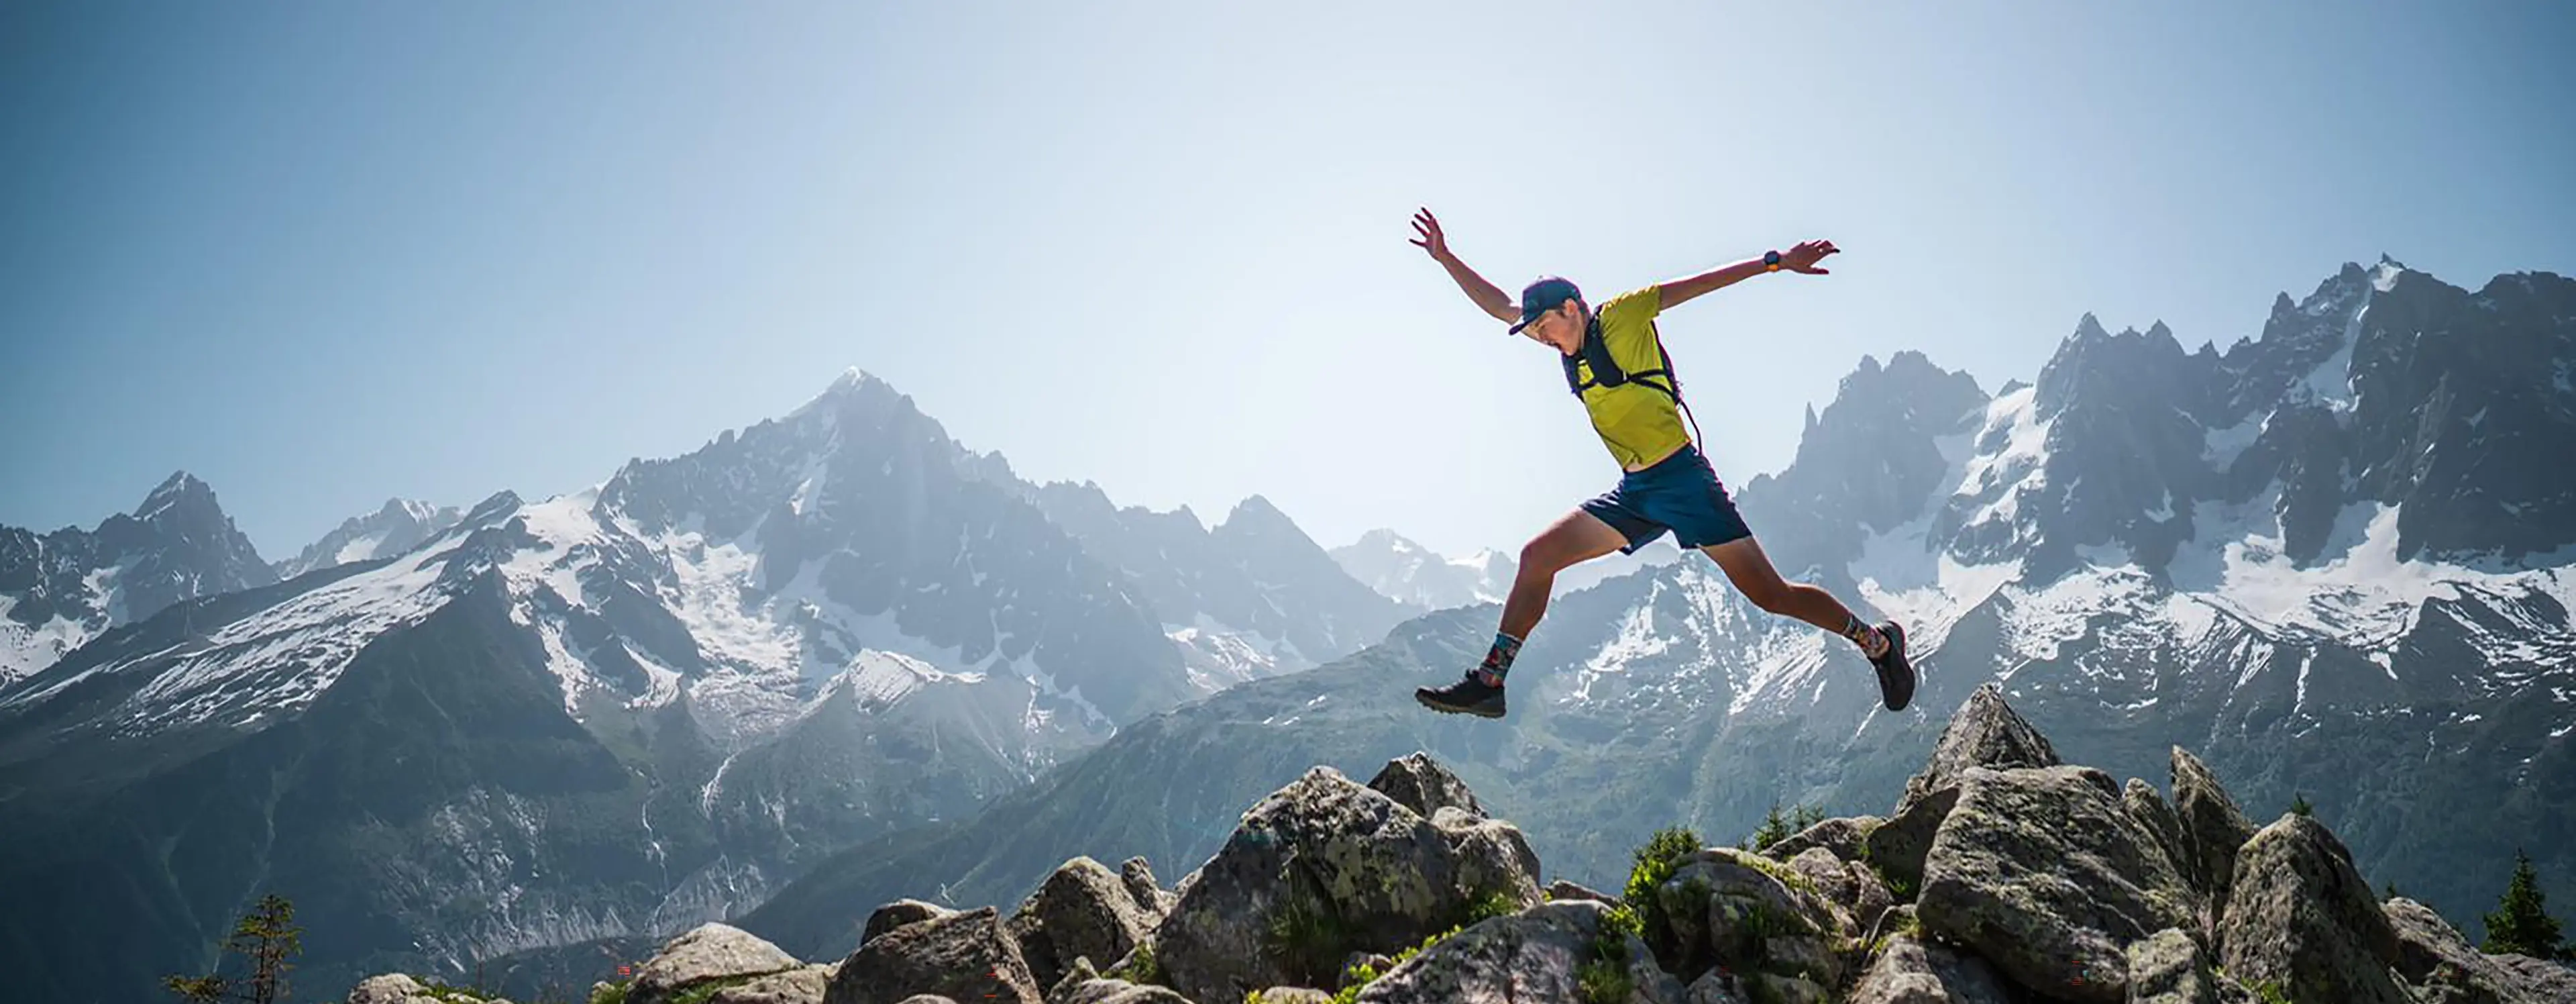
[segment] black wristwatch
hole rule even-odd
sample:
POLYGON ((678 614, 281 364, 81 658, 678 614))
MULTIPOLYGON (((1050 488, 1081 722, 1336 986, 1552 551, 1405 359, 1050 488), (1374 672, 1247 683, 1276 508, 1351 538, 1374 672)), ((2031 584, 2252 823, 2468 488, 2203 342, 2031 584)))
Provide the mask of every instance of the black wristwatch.
POLYGON ((1763 261, 1766 272, 1780 270, 1783 257, 1776 249, 1767 251, 1763 257, 1763 261))

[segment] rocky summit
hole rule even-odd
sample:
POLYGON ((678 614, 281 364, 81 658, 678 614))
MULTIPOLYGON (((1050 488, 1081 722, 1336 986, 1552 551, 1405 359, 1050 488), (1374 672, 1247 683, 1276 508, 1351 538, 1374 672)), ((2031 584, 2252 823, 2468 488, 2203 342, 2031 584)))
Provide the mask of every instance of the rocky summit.
MULTIPOLYGON (((835 959, 804 961, 741 929, 710 923, 668 941, 620 982, 594 985, 589 1004, 976 1004, 1458 1004, 1971 1004, 2156 1004, 2481 1002, 2535 1004, 2576 1000, 2576 968, 2518 955, 2483 955, 2437 913, 2408 898, 2376 896, 2333 831, 2296 812, 2256 828, 2200 759, 2176 747, 2170 789, 2057 761, 2048 740, 1988 684, 1954 713, 1930 761, 1892 797, 1888 815, 1829 819, 1757 850, 1699 845, 1672 829, 1637 851, 1629 885, 1614 896, 1559 882, 1540 887, 1541 864, 1516 825, 1490 815, 1450 769, 1420 752, 1390 762, 1368 785, 1319 765, 1247 808, 1223 846, 1167 891, 1140 857, 1114 871, 1090 857, 1072 857, 1017 906, 955 909, 915 899, 887 903, 869 915, 855 948, 835 959)), ((468 1004, 499 999, 391 973, 358 984, 349 1004, 468 1004)))

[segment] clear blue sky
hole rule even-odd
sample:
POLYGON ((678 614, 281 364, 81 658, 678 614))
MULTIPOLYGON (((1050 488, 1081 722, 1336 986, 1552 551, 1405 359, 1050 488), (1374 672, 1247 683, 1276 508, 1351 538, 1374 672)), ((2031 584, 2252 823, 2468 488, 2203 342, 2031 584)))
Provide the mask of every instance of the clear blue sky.
POLYGON ((1447 551, 1513 544, 1617 475, 1542 346, 1504 338, 1406 238, 1417 204, 1439 212, 1462 256, 1506 288, 1557 271, 1601 295, 1820 236, 1842 245, 1829 278, 1765 277, 1675 310, 1662 323, 1723 477, 1735 485, 1788 462, 1807 403, 1823 404, 1860 356, 1918 348, 1988 387, 2031 376, 2085 310, 2115 329, 2166 320, 2188 346, 2255 335, 2272 298, 2384 253, 2472 288, 2498 272, 2576 268, 2576 7, 2562 3, 1055 4, 1056 3, 10 3, 0 19, 0 523, 48 529, 126 509, 174 468, 205 477, 266 555, 280 557, 392 495, 465 505, 503 487, 534 498, 594 484, 630 456, 668 456, 799 405, 852 365, 892 381, 972 448, 1001 450, 1029 478, 1097 480, 1121 503, 1192 507, 1213 522, 1245 494, 1266 494, 1329 546, 1386 525, 1447 551))

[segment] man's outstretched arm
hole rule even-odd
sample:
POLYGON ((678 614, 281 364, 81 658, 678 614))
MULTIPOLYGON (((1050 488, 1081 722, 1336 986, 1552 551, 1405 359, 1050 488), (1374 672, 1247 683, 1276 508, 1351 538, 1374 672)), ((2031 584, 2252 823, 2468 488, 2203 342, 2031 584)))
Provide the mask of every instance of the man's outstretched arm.
POLYGON ((1448 249, 1443 232, 1436 218, 1426 209, 1419 209, 1413 221, 1414 227, 1421 236, 1408 242, 1426 250, 1446 271, 1472 301, 1488 314, 1507 323, 1519 320, 1517 308, 1509 294, 1482 277, 1466 265, 1448 249))
MULTIPOLYGON (((1763 258, 1757 257, 1724 266, 1696 275, 1659 284, 1660 310, 1668 310, 1693 298, 1768 271, 1763 258)), ((1829 241, 1803 241, 1782 254, 1781 269, 1809 274, 1829 274, 1829 270, 1817 267, 1817 261, 1840 250, 1829 241)))

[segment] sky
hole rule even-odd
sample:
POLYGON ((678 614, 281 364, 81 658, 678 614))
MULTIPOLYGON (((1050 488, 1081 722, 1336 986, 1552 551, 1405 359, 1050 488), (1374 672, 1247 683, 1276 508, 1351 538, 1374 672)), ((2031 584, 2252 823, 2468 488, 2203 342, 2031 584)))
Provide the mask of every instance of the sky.
POLYGON ((1097 482, 1120 504, 1190 508, 1212 525, 1249 494, 1266 496, 1327 547, 1384 526, 1451 554, 1517 544, 1619 476, 1543 345, 1505 337, 1408 238, 1417 206, 1438 213, 1459 256, 1508 291, 1545 272, 1569 276, 1596 298, 1822 237, 1842 247, 1827 276, 1766 275, 1676 308, 1659 321, 1719 474, 1732 486, 1791 461, 1807 406, 1823 407, 1861 358, 1915 349, 1993 389, 2037 370, 2088 310, 2113 330, 2165 321, 2188 348, 2255 336, 2276 292, 2304 295, 2344 263, 2395 259, 2471 289, 2502 272, 2576 270, 2576 5, 2528 0, 2465 4, 1727 3, 511 3, 0 3, 0 525, 92 527, 182 468, 206 480, 266 557, 281 558, 394 495, 465 506, 504 488, 534 499, 598 484, 631 457, 670 457, 805 403, 853 366, 903 390, 969 449, 1001 451, 1024 478, 1097 482))

